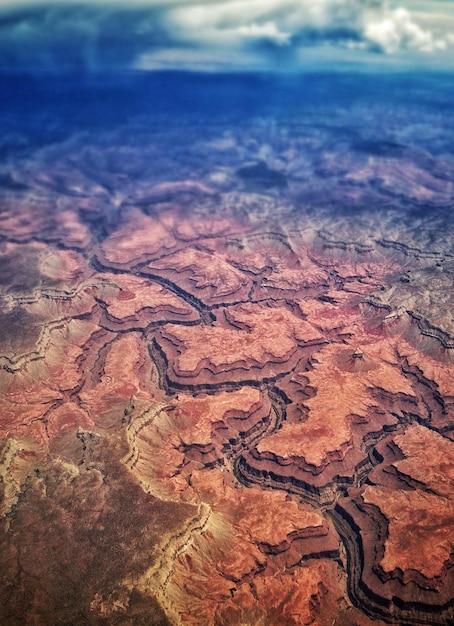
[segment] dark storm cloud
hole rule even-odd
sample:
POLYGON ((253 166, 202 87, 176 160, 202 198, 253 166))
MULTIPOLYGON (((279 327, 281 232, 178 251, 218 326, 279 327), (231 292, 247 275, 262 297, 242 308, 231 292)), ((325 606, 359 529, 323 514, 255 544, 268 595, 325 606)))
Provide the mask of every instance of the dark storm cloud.
POLYGON ((14 68, 55 70, 66 69, 100 69, 120 67, 130 67, 138 56, 146 50, 151 51, 156 48, 165 48, 174 44, 170 31, 162 26, 162 9, 153 7, 122 9, 115 5, 111 7, 100 5, 49 5, 28 7, 0 13, 0 69, 14 68))
POLYGON ((251 63, 266 67, 271 58, 289 64, 297 64, 308 48, 327 46, 337 51, 334 56, 344 50, 354 51, 358 56, 370 51, 392 54, 403 50, 433 52, 445 49, 453 37, 448 33, 435 33, 418 25, 404 8, 390 10, 384 0, 204 0, 197 2, 190 0, 139 0, 129 5, 111 0, 73 4, 57 0, 46 4, 0 0, 0 69, 87 70, 130 68, 152 69, 161 66, 188 67, 201 65, 243 67, 251 63))

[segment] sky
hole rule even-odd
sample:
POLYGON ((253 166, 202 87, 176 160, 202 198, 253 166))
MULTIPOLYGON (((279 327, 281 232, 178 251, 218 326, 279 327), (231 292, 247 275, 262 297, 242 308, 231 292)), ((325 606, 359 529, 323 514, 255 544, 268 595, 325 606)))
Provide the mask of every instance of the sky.
POLYGON ((454 68, 454 0, 404 0, 397 2, 382 0, 134 0, 129 2, 117 0, 78 1, 70 0, 0 0, 0 70, 71 71, 186 69, 205 71, 236 71, 247 70, 296 71, 313 67, 334 67, 342 65, 378 66, 391 68, 420 67, 454 68))

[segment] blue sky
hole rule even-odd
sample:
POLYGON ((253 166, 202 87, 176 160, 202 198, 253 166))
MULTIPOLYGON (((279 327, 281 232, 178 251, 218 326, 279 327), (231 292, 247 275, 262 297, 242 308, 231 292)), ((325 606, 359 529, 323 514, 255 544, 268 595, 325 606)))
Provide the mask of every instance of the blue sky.
POLYGON ((426 66, 452 69, 454 65, 454 0, 405 0, 396 3, 379 0, 140 0, 126 3, 115 0, 76 2, 69 0, 49 0, 44 3, 34 0, 0 0, 0 69, 38 69, 56 71, 79 69, 95 70, 110 69, 192 69, 210 71, 262 70, 292 71, 314 67, 335 67, 343 64, 394 68, 426 66))

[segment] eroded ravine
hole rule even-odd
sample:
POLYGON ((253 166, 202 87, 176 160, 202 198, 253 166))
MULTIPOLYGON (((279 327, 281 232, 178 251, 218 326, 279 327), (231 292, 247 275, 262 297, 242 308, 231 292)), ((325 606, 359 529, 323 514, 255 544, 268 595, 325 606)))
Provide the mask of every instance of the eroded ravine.
MULTIPOLYGON (((366 395, 375 407, 374 425, 370 422, 371 414, 357 421, 357 444, 362 451, 354 465, 348 459, 348 452, 333 456, 326 464, 326 468, 314 472, 309 466, 304 467, 304 459, 290 456, 283 466, 278 457, 268 457, 266 469, 258 469, 254 464, 263 456, 256 451, 261 442, 286 427, 286 405, 292 404, 291 393, 286 393, 284 371, 277 380, 283 379, 284 387, 279 387, 279 418, 275 421, 264 421, 261 428, 242 433, 238 442, 231 438, 222 450, 223 455, 207 455, 206 469, 217 467, 229 471, 245 486, 257 485, 261 488, 279 490, 297 497, 331 518, 346 547, 348 556, 348 588, 351 599, 369 615, 399 621, 403 619, 423 623, 443 623, 450 611, 427 604, 425 609, 421 606, 415 618, 412 602, 395 597, 375 604, 371 599, 379 595, 378 587, 369 590, 362 577, 364 563, 361 533, 353 518, 348 515, 342 506, 343 499, 350 499, 351 493, 361 491, 364 485, 370 484, 369 474, 384 460, 376 450, 377 444, 392 440, 395 433, 401 433, 415 421, 430 422, 433 411, 427 408, 435 402, 439 406, 436 389, 412 373, 413 382, 405 393, 398 391, 393 383, 387 392, 386 387, 370 387, 370 373, 365 389, 366 395), (352 590, 358 586, 369 591, 359 594, 352 590), (304 474, 305 480, 297 477, 304 474)), ((366 356, 357 349, 350 353, 351 365, 342 357, 340 364, 349 377, 376 369, 378 365, 373 358, 382 358, 377 351, 377 357, 366 356)), ((202 393, 203 385, 191 382, 176 383, 168 378, 165 371, 160 376, 166 381, 166 389, 202 393)), ((299 392, 307 398, 311 397, 310 384, 312 366, 310 359, 298 362, 298 369, 303 371, 305 380, 299 392)), ((226 384, 222 379, 218 386, 214 381, 203 389, 215 397, 223 389, 229 389, 232 394, 241 389, 241 382, 226 384)), ((410 372, 408 363, 398 359, 396 354, 390 352, 393 369, 405 378, 410 372)), ((332 558, 339 552, 335 549, 319 551, 318 558, 332 558)), ((161 348, 162 358, 157 361, 164 370, 168 368, 166 350, 161 348)), ((345 354, 344 329, 336 340, 345 354)), ((386 526, 376 540, 385 542, 386 526)), ((323 347, 317 346, 314 355, 316 361, 320 350, 323 355, 323 347)), ((180 450, 190 451, 191 446, 186 443, 180 450)), ((338 419, 334 414, 329 419, 334 422, 338 419)), ((211 370, 215 379, 218 370, 211 370)), ((381 376, 385 375, 387 362, 381 376)))
MULTIPOLYGON (((118 189, 116 179, 79 197, 68 193, 62 210, 57 207, 63 186, 7 200, 0 228, 6 264, 0 381, 2 385, 1 452, 3 606, 6 624, 50 623, 122 624, 126 619, 200 626, 251 623, 265 626, 392 623, 451 624, 454 540, 452 431, 454 427, 452 336, 452 256, 447 233, 441 233, 445 248, 420 241, 422 230, 390 206, 380 219, 371 211, 354 216, 321 206, 316 210, 302 201, 303 183, 288 175, 288 186, 256 191, 239 187, 244 164, 234 170, 226 157, 223 184, 193 179, 164 182, 131 180, 127 191, 109 199, 109 189, 118 189), (25 588, 28 600, 19 608, 15 588, 25 588), (60 577, 69 590, 67 606, 61 600, 60 577), (56 617, 39 621, 39 610, 56 617)), ((273 181, 272 166, 258 171, 273 181)), ((349 190, 359 193, 362 183, 357 181, 349 190)), ((392 178, 389 164, 379 165, 392 178)))

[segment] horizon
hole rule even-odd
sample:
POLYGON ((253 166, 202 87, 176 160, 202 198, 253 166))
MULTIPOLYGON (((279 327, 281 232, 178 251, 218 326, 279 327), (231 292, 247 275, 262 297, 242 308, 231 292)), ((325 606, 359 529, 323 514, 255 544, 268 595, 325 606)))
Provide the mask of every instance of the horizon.
POLYGON ((65 2, 61 0, 8 2, 4 0, 0 3, 0 68, 33 71, 44 70, 58 72, 81 69, 91 72, 107 70, 140 70, 180 69, 217 72, 232 71, 260 71, 295 72, 313 67, 352 65, 420 68, 453 67, 454 31, 454 4, 453 0, 388 3, 384 0, 325 0, 315 3, 310 0, 250 0, 246 4, 240 0, 210 0, 165 2, 161 0, 141 0, 125 7, 116 0, 65 2))

